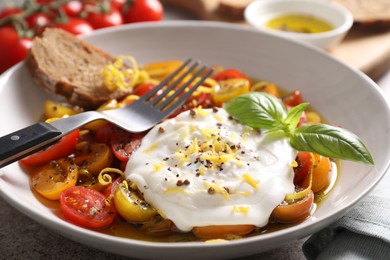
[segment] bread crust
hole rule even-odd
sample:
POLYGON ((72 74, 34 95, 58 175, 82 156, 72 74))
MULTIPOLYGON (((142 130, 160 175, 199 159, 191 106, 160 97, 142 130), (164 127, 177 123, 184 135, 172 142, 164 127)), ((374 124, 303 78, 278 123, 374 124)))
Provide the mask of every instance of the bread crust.
POLYGON ((111 92, 104 86, 101 74, 105 65, 112 63, 114 61, 114 57, 97 48, 91 44, 76 37, 60 29, 47 29, 41 38, 34 39, 33 44, 25 61, 27 67, 36 83, 47 91, 54 94, 64 97, 70 104, 82 107, 87 110, 95 109, 107 101, 114 98, 119 99, 123 98, 131 92, 131 89, 125 90, 118 89, 111 92), (56 70, 52 68, 51 64, 58 64, 63 65, 56 70), (60 46, 66 41, 68 45, 60 46))

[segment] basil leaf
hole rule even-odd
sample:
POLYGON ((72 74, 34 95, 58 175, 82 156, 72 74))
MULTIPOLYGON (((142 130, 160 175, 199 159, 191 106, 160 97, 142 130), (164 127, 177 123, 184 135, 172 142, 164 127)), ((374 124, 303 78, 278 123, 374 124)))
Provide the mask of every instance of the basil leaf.
POLYGON ((300 151, 306 151, 320 154, 324 156, 346 160, 359 161, 371 165, 375 164, 368 150, 360 138, 351 132, 341 128, 323 124, 314 124, 312 125, 305 125, 295 129, 290 137, 290 143, 293 148, 300 151))
POLYGON ((252 92, 240 96, 229 101, 224 103, 223 107, 229 114, 242 123, 253 128, 270 129, 277 127, 282 124, 282 119, 286 116, 286 111, 283 105, 278 99, 271 95, 264 93, 256 92, 252 92))
POLYGON ((285 124, 287 124, 290 130, 291 131, 296 128, 300 120, 302 114, 309 104, 310 103, 302 103, 292 108, 288 111, 286 119, 284 120, 285 124))

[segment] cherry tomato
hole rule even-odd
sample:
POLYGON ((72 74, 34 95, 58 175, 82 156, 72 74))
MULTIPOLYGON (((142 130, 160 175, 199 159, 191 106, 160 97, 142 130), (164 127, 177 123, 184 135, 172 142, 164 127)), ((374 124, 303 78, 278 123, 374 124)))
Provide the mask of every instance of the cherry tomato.
POLYGON ((22 12, 23 10, 19 8, 13 7, 7 7, 9 8, 4 8, 4 9, 0 11, 0 20, 7 17, 11 15, 17 14, 22 12))
POLYGON ((0 74, 6 70, 24 59, 27 55, 29 50, 32 45, 32 40, 28 38, 24 37, 19 37, 15 29, 9 26, 0 28, 0 70, 0 74))
POLYGON ((124 6, 123 14, 126 23, 142 22, 147 21, 158 21, 162 20, 164 11, 161 2, 158 0, 134 0, 130 6, 124 6))
POLYGON ((300 200, 291 204, 283 203, 276 207, 272 213, 272 217, 279 222, 284 223, 293 223, 298 222, 303 220, 310 215, 310 210, 314 201, 314 195, 313 191, 310 191, 310 192, 307 196, 300 200))
POLYGON ((123 5, 125 4, 126 0, 112 0, 110 1, 112 6, 113 6, 119 10, 122 10, 123 5))
POLYGON ((77 166, 66 159, 61 159, 57 161, 52 161, 41 168, 37 173, 32 176, 31 180, 31 184, 34 189, 40 194, 46 198, 52 200, 58 200, 62 191, 66 189, 76 185, 77 180, 78 176, 78 170, 77 166))
POLYGON ((89 12, 86 18, 88 22, 92 25, 94 29, 98 29, 107 27, 116 26, 123 24, 123 19, 121 14, 119 10, 113 6, 112 6, 108 12, 89 12))
POLYGON ((173 118, 175 117, 182 112, 201 106, 204 108, 208 108, 213 106, 214 104, 210 93, 201 93, 200 95, 196 96, 192 95, 184 104, 173 113, 169 116, 169 118, 173 118))
POLYGON ((219 81, 219 85, 213 88, 212 98, 214 103, 218 106, 220 106, 224 103, 238 96, 246 93, 249 92, 250 86, 250 82, 248 79, 242 78, 229 78, 231 79, 221 80, 219 81))
POLYGON ((249 78, 247 75, 236 69, 226 69, 222 71, 215 76, 214 75, 214 80, 218 81, 222 81, 230 79, 241 78, 249 80, 249 78))
POLYGON ((113 157, 112 152, 109 146, 103 143, 92 143, 85 141, 77 144, 74 153, 74 162, 82 169, 86 170, 90 175, 94 176, 99 174, 101 170, 111 165, 113 161, 113 157))
POLYGON ((110 144, 111 134, 112 136, 114 126, 112 124, 108 123, 103 126, 98 128, 94 136, 94 141, 98 143, 101 143, 110 144))
POLYGON ((63 23, 58 23, 52 26, 52 27, 56 28, 60 28, 71 33, 76 35, 89 33, 93 31, 93 27, 92 26, 88 21, 81 19, 77 18, 69 17, 67 22, 63 23))
POLYGON ((61 5, 62 10, 63 10, 68 17, 79 17, 81 13, 83 10, 83 6, 82 2, 77 0, 73 0, 65 3, 61 5))
POLYGON ((95 190, 89 189, 82 186, 74 186, 63 191, 60 196, 60 207, 64 217, 74 224, 84 227, 91 228, 101 228, 110 225, 114 220, 116 213, 114 205, 109 202, 103 194, 95 190))
MULTIPOLYGON (((313 192, 318 192, 322 190, 327 187, 330 183, 331 171, 331 164, 329 158, 322 156, 318 154, 314 154, 312 184, 311 188, 313 192)), ((309 176, 306 176, 303 182, 304 183, 301 183, 300 187, 305 188, 309 186, 310 179, 309 176)))
MULTIPOLYGON (((82 11, 83 11, 83 6, 84 8, 82 1, 77 0, 73 0, 63 3, 61 6, 62 11, 69 17, 79 17, 82 11)), ((56 0, 37 0, 35 1, 39 4, 49 4, 56 0)), ((56 10, 52 10, 55 11, 56 13, 56 10)))
POLYGON ((38 165, 44 163, 49 162, 56 159, 64 158, 70 154, 74 149, 80 137, 80 130, 75 130, 75 131, 63 137, 56 143, 52 145, 45 149, 31 155, 21 160, 21 162, 27 165, 38 165))
POLYGON ((120 216, 124 218, 127 221, 131 223, 138 223, 147 221, 154 217, 157 213, 156 209, 154 208, 137 195, 136 192, 127 189, 124 184, 119 184, 115 191, 114 198, 114 202, 117 210, 120 216))
POLYGON ((297 91, 292 92, 282 99, 284 104, 287 106, 292 107, 296 106, 302 103, 303 101, 302 95, 300 91, 299 90, 295 90, 297 91))
POLYGON ((28 17, 26 20, 29 26, 29 28, 33 30, 36 35, 40 35, 44 30, 52 21, 52 18, 48 15, 45 13, 39 12, 41 13, 36 13, 28 17))
POLYGON ((294 184, 296 185, 300 185, 305 179, 308 176, 312 166, 313 162, 312 157, 310 152, 298 152, 295 160, 298 164, 298 166, 293 168, 294 172, 294 184))
POLYGON ((142 96, 144 95, 156 87, 156 84, 150 83, 143 83, 145 84, 141 84, 136 87, 134 91, 134 94, 138 96, 142 96))
POLYGON ((114 154, 120 161, 124 161, 124 162, 128 161, 133 152, 140 146, 143 136, 143 134, 136 134, 128 132, 119 128, 115 128, 111 137, 111 148, 114 154))
POLYGON ((240 236, 244 236, 248 234, 253 231, 254 227, 253 225, 211 225, 213 226, 195 227, 193 228, 193 232, 198 238, 205 239, 222 239, 226 238, 230 235, 240 236))
POLYGON ((105 188, 103 194, 107 197, 111 196, 114 197, 115 192, 119 184, 123 182, 124 180, 125 179, 121 176, 117 178, 105 188))

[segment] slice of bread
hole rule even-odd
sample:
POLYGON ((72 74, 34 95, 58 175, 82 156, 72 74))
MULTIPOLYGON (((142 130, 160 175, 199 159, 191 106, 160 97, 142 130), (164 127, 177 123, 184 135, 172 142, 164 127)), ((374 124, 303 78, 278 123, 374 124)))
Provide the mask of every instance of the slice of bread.
POLYGON ((63 96, 70 104, 79 106, 87 110, 95 109, 100 105, 112 98, 124 98, 131 90, 122 90, 118 89, 112 92, 104 86, 102 74, 104 66, 113 62, 114 58, 103 51, 69 33, 59 29, 51 29, 47 28, 41 37, 36 37, 25 62, 35 82, 49 92, 63 96))

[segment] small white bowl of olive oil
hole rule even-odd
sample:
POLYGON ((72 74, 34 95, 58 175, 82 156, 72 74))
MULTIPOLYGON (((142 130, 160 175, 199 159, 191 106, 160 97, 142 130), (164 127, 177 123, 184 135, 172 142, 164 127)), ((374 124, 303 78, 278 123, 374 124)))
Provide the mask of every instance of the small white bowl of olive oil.
POLYGON ((318 47, 325 49, 330 49, 340 43, 351 27, 353 23, 353 18, 351 13, 344 6, 324 0, 256 0, 247 6, 244 13, 246 21, 251 25, 263 31, 289 38, 310 43, 318 47))

